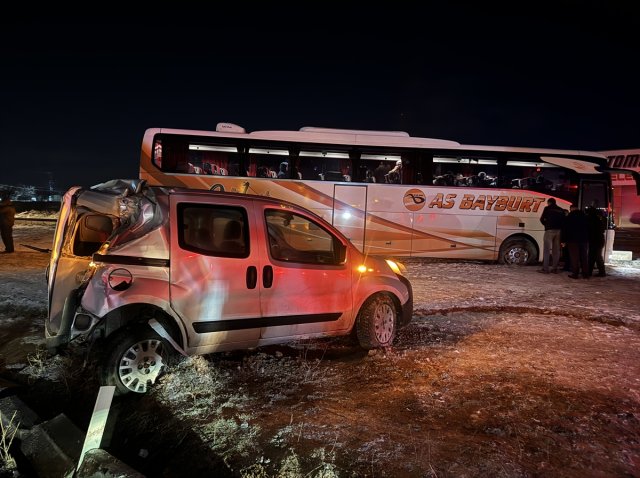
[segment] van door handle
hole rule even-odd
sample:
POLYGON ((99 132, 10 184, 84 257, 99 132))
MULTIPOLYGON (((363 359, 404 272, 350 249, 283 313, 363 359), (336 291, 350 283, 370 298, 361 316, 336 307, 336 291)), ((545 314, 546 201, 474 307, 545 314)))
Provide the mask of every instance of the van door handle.
POLYGON ((265 288, 269 288, 272 286, 273 282, 273 270, 271 266, 268 265, 263 267, 263 287, 265 288))
POLYGON ((255 288, 257 284, 257 268, 254 266, 250 266, 247 268, 246 275, 246 284, 248 289, 255 289, 255 288))

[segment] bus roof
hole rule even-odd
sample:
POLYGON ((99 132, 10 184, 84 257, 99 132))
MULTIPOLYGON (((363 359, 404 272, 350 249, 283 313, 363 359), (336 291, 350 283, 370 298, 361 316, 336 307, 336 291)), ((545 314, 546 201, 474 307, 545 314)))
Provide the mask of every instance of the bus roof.
POLYGON ((145 134, 146 137, 160 133, 182 135, 256 139, 286 141, 306 143, 329 143, 347 145, 359 145, 454 150, 469 151, 504 152, 552 155, 561 155, 584 156, 607 160, 602 153, 574 150, 568 150, 479 145, 469 145, 447 140, 428 138, 412 137, 406 132, 393 131, 389 132, 381 131, 352 130, 309 127, 304 127, 297 131, 258 131, 247 133, 241 127, 236 127, 241 132, 188 130, 178 129, 156 128, 148 129, 145 134))

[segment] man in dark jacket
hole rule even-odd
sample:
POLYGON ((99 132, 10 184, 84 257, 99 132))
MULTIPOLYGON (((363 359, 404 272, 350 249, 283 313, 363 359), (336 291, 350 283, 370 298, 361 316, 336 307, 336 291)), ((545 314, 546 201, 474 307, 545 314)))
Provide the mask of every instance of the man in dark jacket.
POLYGON ((578 209, 578 206, 574 204, 570 208, 570 213, 565 219, 562 231, 562 241, 568 245, 571 262, 571 267, 572 273, 568 277, 574 279, 578 279, 578 274, 581 268, 584 279, 590 279, 588 260, 589 238, 588 223, 588 219, 585 213, 578 209))
POLYGON ((14 248, 12 234, 12 229, 15 222, 15 216, 16 212, 12 204, 11 200, 7 198, 0 202, 0 235, 5 246, 5 250, 4 253, 14 253, 14 248))
POLYGON ((548 198, 547 205, 544 210, 540 219, 545 228, 543 247, 543 268, 537 272, 548 274, 549 272, 557 273, 561 252, 561 233, 565 217, 565 210, 557 206, 555 198, 548 198), (552 249, 553 255, 553 268, 549 271, 550 253, 552 249))
POLYGON ((586 210, 589 221, 588 223, 589 233, 589 275, 593 275, 594 264, 597 265, 599 272, 597 277, 605 277, 606 275, 604 263, 603 252, 605 244, 605 223, 601 213, 596 207, 590 207, 586 210))

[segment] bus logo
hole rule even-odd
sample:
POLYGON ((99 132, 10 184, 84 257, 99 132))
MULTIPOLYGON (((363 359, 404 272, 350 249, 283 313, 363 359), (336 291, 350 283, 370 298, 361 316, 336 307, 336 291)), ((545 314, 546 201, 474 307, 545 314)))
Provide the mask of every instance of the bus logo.
POLYGON ((410 189, 404 196, 404 205, 408 210, 413 211, 417 211, 423 208, 425 204, 426 200, 425 194, 421 190, 417 189, 410 189))
POLYGON ((586 167, 581 163, 574 161, 573 160, 573 164, 576 169, 582 170, 586 170, 586 167))

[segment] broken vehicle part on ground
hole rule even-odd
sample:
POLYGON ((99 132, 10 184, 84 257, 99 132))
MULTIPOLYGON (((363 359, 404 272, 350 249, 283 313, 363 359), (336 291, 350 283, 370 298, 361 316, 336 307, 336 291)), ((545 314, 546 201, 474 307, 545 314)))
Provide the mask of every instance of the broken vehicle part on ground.
POLYGON ((108 339, 100 373, 103 383, 116 386, 120 392, 145 392, 177 349, 191 355, 273 344, 301 338, 347 335, 356 327, 359 343, 367 349, 391 345, 397 329, 411 322, 413 300, 411 286, 396 263, 361 254, 346 237, 317 215, 297 205, 269 198, 226 193, 146 186, 145 180, 113 180, 88 189, 72 188, 64 195, 49 267, 49 313, 46 325, 47 346, 51 351, 64 344, 87 346, 100 339, 108 339), (168 335, 156 333, 160 326, 168 335))

